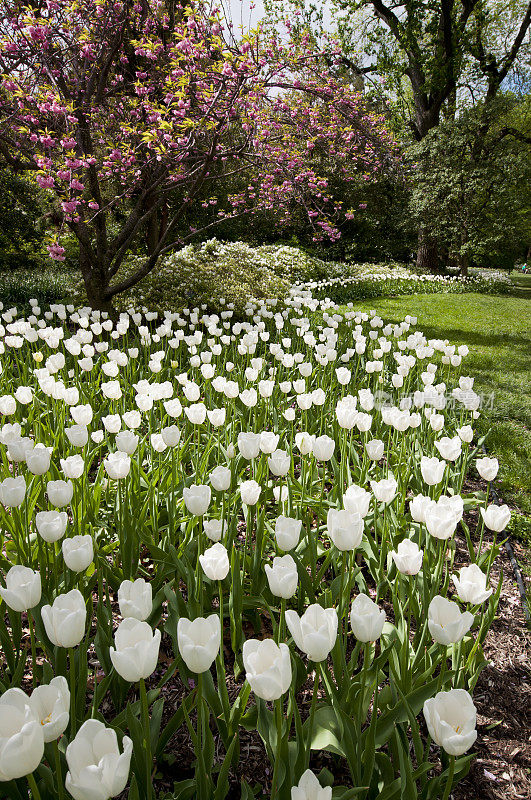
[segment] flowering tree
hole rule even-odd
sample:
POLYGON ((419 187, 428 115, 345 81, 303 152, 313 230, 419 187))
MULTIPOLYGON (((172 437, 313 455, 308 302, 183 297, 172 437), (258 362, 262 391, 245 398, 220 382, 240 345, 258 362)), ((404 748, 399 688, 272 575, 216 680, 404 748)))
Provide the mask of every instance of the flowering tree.
POLYGON ((20 0, 8 1, 0 27, 0 155, 15 171, 35 170, 39 185, 53 193, 57 202, 57 233, 47 247, 52 259, 65 260, 61 237, 71 231, 78 240, 81 269, 89 301, 96 308, 109 308, 115 295, 133 286, 155 268, 160 257, 175 245, 175 228, 197 196, 207 197, 213 215, 203 227, 210 228, 228 217, 273 208, 286 218, 295 204, 305 209, 318 237, 336 237, 339 214, 353 212, 332 199, 319 166, 333 162, 346 179, 361 173, 369 179, 393 153, 393 143, 380 118, 368 112, 361 96, 323 70, 320 57, 307 40, 283 42, 251 32, 235 39, 217 9, 200 4, 185 7, 171 0, 114 1, 110 0, 38 0, 30 5, 20 0), (242 171, 250 174, 247 192, 229 197, 229 206, 218 208, 216 186, 242 171), (138 270, 120 279, 119 270, 139 234, 148 232, 148 252, 138 270), (168 216, 167 196, 176 190, 181 200, 168 216))

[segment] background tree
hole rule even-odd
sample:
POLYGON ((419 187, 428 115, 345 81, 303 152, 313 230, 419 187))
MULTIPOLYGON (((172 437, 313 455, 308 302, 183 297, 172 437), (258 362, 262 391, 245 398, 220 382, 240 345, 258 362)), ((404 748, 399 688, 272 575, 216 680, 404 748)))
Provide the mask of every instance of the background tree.
MULTIPOLYGON (((361 52, 362 73, 375 79, 379 93, 383 89, 395 108, 402 114, 415 140, 420 141, 439 125, 442 119, 453 119, 459 106, 484 99, 488 103, 494 98, 505 80, 510 78, 527 59, 529 44, 526 38, 531 22, 531 3, 513 2, 509 4, 484 0, 422 0, 416 3, 379 0, 337 0, 340 34, 346 59, 353 52, 361 52)), ((436 231, 420 226, 416 261, 419 267, 436 269, 438 256, 436 231)))
MULTIPOLYGON (((203 220, 202 231, 255 210, 274 211, 286 220, 295 206, 304 208, 317 238, 338 236, 335 220, 343 211, 342 203, 329 196, 327 179, 319 173, 315 152, 324 149, 328 158, 338 161, 345 179, 354 174, 375 175, 394 150, 393 138, 384 130, 383 120, 368 110, 359 93, 324 71, 322 61, 307 37, 282 43, 279 38, 244 35, 238 40, 231 36, 218 13, 196 4, 193 9, 170 2, 114 2, 110 0, 49 1, 28 7, 20 0, 9 0, 0 27, 0 155, 13 169, 36 171, 38 184, 57 198, 58 237, 47 247, 52 258, 64 260, 61 234, 69 229, 79 242, 80 267, 92 307, 110 308, 113 296, 133 286, 155 268, 161 256, 175 246, 175 232, 195 197, 209 197, 210 218, 203 220), (141 234, 146 239, 147 255, 136 271, 120 281, 119 268, 141 234), (215 191, 237 173, 251 176, 245 190, 227 196, 227 207, 220 209, 215 191), (182 198, 168 213, 168 195, 182 198), (299 104, 299 95, 311 98, 312 104, 299 104)), ((180 243, 198 234, 195 225, 180 243)))
POLYGON ((469 264, 512 267, 516 258, 525 256, 531 237, 531 119, 529 101, 524 106, 512 97, 503 96, 485 105, 479 105, 461 114, 458 119, 444 122, 409 152, 413 170, 417 173, 411 198, 410 210, 419 227, 424 227, 428 234, 435 238, 447 254, 448 261, 459 267, 462 275, 467 275, 469 264))
POLYGON ((42 194, 35 183, 6 169, 0 169, 0 264, 2 268, 12 269, 20 267, 33 267, 42 266, 46 258, 42 232, 44 211, 42 194))

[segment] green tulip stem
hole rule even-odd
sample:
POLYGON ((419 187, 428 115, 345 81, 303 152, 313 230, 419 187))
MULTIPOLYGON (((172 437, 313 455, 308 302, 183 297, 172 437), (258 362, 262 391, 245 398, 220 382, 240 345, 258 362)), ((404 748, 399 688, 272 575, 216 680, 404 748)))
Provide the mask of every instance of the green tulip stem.
POLYGON ((286 600, 282 597, 280 605, 280 614, 278 634, 278 643, 285 641, 285 622, 286 604, 286 600))
POLYGON ((54 577, 55 589, 55 593, 57 596, 59 583, 58 578, 58 567, 57 562, 56 545, 55 541, 51 543, 52 554, 53 560, 53 567, 54 577))
POLYGON ((277 800, 278 794, 278 771, 281 759, 282 737, 282 698, 280 698, 275 701, 276 734, 276 751, 274 759, 274 766, 272 782, 271 800, 277 800))
MULTIPOLYGON (((477 556, 476 560, 480 559, 483 543, 485 528, 483 517, 479 512, 478 519, 479 539, 479 543, 477 552, 477 556)), ((485 510, 488 505, 490 490, 490 482, 487 482, 487 486, 485 500, 483 507, 485 510)))
POLYGON ((34 630, 34 622, 31 610, 28 609, 27 614, 29 631, 30 635, 31 648, 32 668, 32 685, 34 689, 37 685, 36 676, 36 650, 34 630))
POLYGON ((446 671, 447 665, 447 645, 440 645, 441 653, 441 664, 438 682, 437 689, 437 693, 444 690, 444 679, 446 671))
MULTIPOLYGON (((359 706, 358 717, 358 732, 359 740, 361 743, 362 728, 365 720, 364 711, 364 704, 366 691, 366 687, 368 675, 369 662, 371 657, 371 642, 363 642, 362 664, 360 674, 359 706)), ((361 776, 362 762, 362 748, 358 746, 358 771, 361 776)), ((372 694, 372 680, 371 682, 371 696, 372 694)))
POLYGON ((320 503, 319 508, 319 517, 317 521, 317 534, 318 536, 319 528, 320 524, 323 517, 323 505, 325 490, 325 485, 326 473, 325 462, 323 462, 322 467, 322 477, 321 490, 319 502, 320 503))
POLYGON ((57 786, 57 792, 58 800, 64 800, 64 790, 60 755, 57 739, 53 741, 53 746, 55 761, 56 778, 57 786))
POLYGON ((320 662, 315 662, 315 675, 309 719, 308 737, 305 767, 309 768, 311 753, 311 748, 313 733, 315 712, 317 703, 319 683, 320 683, 320 662))
POLYGON ((345 552, 343 552, 341 558, 340 586, 339 589, 338 614, 339 620, 339 634, 341 639, 343 639, 343 627, 344 605, 344 588, 345 576, 347 561, 347 556, 345 552))
POLYGON ((146 753, 146 780, 147 796, 148 800, 152 799, 152 782, 151 778, 152 770, 151 740, 150 731, 150 723, 148 702, 145 681, 142 677, 139 682, 142 713, 142 723, 146 753))
POLYGON ((198 800, 205 800, 208 796, 208 777, 206 772, 204 756, 204 749, 206 742, 206 727, 208 724, 208 719, 205 714, 206 706, 203 690, 203 674, 198 672, 197 685, 197 750, 196 783, 198 800))
POLYGON ((226 723, 229 724, 230 714, 230 703, 226 683, 226 674, 224 658, 224 617, 223 590, 222 580, 218 581, 219 601, 220 635, 219 668, 219 676, 220 692, 224 713, 226 723))
POLYGON ((176 470, 175 447, 171 447, 171 473, 172 477, 169 510, 169 540, 172 545, 174 542, 174 532, 175 528, 174 519, 174 494, 177 482, 176 475, 176 470))
POLYGON ((41 800, 41 796, 39 791, 35 780, 32 773, 31 773, 26 776, 27 780, 33 800, 41 800))
POLYGON ((72 741, 76 734, 76 676, 75 665, 74 648, 68 648, 69 660, 70 695, 70 740, 72 741))
POLYGON ((435 578, 433 586, 434 592, 431 597, 433 600, 433 596, 438 592, 440 587, 440 583, 443 573, 446 554, 447 540, 439 540, 439 552, 437 555, 437 563, 435 573, 435 578))
POLYGON ((448 772, 448 776, 442 800, 448 800, 451 790, 453 782, 454 777, 455 765, 455 756, 450 756, 448 772))

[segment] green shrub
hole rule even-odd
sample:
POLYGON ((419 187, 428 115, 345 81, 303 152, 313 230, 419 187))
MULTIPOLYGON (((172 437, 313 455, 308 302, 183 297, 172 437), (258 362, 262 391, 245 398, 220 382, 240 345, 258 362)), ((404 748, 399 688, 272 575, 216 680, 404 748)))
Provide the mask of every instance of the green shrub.
MULTIPOLYGON (((253 248, 243 242, 225 243, 212 239, 199 245, 190 245, 164 259, 151 274, 128 292, 116 298, 117 306, 125 308, 132 304, 155 309, 175 309, 191 306, 205 305, 211 309, 219 308, 219 298, 224 298, 226 304, 233 304, 236 311, 241 313, 252 298, 284 297, 294 281, 306 280, 315 275, 322 277, 330 274, 329 265, 317 259, 313 259, 294 247, 265 246, 253 248)), ((131 257, 120 271, 118 279, 123 280, 137 269, 142 261, 139 257, 131 257)))

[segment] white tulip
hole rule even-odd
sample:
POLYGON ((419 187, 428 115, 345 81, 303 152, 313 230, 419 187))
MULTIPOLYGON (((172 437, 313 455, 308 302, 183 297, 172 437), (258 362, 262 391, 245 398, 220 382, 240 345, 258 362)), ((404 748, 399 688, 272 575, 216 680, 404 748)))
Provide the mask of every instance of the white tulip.
POLYGON ((301 520, 295 519, 281 515, 276 519, 275 526, 275 538, 278 546, 281 550, 288 551, 296 547, 299 541, 302 524, 301 520))
POLYGON ((434 503, 426 508, 425 515, 425 524, 430 535, 438 539, 444 540, 448 539, 454 534, 457 524, 457 518, 452 508, 434 503))
POLYGON ((362 517, 366 517, 369 511, 369 508, 372 497, 370 493, 361 487, 355 484, 351 484, 344 493, 343 498, 343 505, 345 510, 351 514, 358 514, 362 517))
POLYGON ((446 465, 445 461, 440 460, 435 457, 430 458, 426 456, 422 456, 420 465, 422 477, 426 485, 433 486, 438 484, 442 481, 446 465))
POLYGON ((225 491, 230 488, 231 480, 231 471, 229 468, 222 466, 218 466, 210 473, 210 482, 215 491, 225 491))
POLYGON ((71 502, 73 494, 73 485, 71 480, 66 481, 60 480, 48 481, 47 486, 47 490, 48 498, 51 504, 59 508, 66 506, 71 502))
POLYGON ((94 550, 92 536, 88 534, 86 535, 77 535, 63 540, 62 547, 63 558, 65 563, 68 568, 77 573, 85 571, 92 562, 94 557, 94 550))
POLYGON ((265 570, 270 590, 273 595, 286 599, 290 598, 296 593, 298 582, 298 576, 296 564, 292 557, 289 554, 281 557, 274 557, 272 566, 265 564, 265 570))
POLYGON ((85 463, 83 457, 80 455, 74 455, 60 460, 61 469, 67 479, 77 479, 82 476, 85 468, 85 463))
POLYGON ((187 509, 192 515, 201 516, 207 512, 211 499, 211 490, 208 485, 198 484, 193 484, 188 488, 183 488, 183 498, 187 509))
POLYGON ((34 772, 38 767, 44 752, 44 742, 43 729, 32 708, 30 699, 20 688, 10 688, 0 698, 0 782, 5 782, 21 778, 34 772))
POLYGON ((102 417, 102 422, 104 427, 107 432, 112 434, 116 434, 120 431, 122 422, 120 415, 115 414, 113 415, 109 415, 102 417))
POLYGON ((374 439, 367 442, 365 446, 366 451, 369 458, 374 461, 378 461, 381 460, 384 454, 384 442, 378 439, 374 439))
POLYGON ((405 575, 417 575, 422 566, 423 556, 423 550, 420 550, 417 544, 411 540, 405 539, 398 544, 397 551, 392 551, 391 555, 399 572, 405 575))
POLYGON ((115 648, 110 647, 109 651, 112 664, 120 676, 128 682, 134 683, 147 678, 155 671, 158 659, 161 636, 160 630, 153 631, 148 623, 128 616, 119 625, 115 634, 115 648))
POLYGON ((26 464, 29 471, 35 475, 43 475, 49 470, 51 458, 50 453, 47 447, 38 444, 31 450, 26 453, 26 464))
POLYGON ((363 535, 364 525, 363 518, 357 513, 350 513, 344 510, 330 509, 327 516, 327 533, 334 545, 341 551, 349 551, 353 550, 359 546, 363 535))
POLYGON ((326 435, 323 435, 316 438, 313 443, 313 453, 316 459, 320 461, 329 461, 333 455, 335 447, 335 443, 333 439, 326 435))
POLYGON ((255 695, 267 701, 272 701, 278 699, 289 689, 292 679, 291 660, 288 646, 284 643, 277 645, 272 639, 256 640, 249 639, 244 642, 243 649, 243 658, 247 681, 255 695))
POLYGON ((472 443, 474 433, 472 427, 468 424, 457 429, 457 433, 462 441, 465 443, 472 443))
POLYGON ((337 611, 333 608, 324 608, 317 604, 311 604, 300 618, 294 610, 286 610, 285 617, 287 626, 298 648, 305 653, 311 661, 319 662, 325 659, 334 646, 337 637, 338 621, 337 611))
POLYGON ((45 743, 57 740, 66 730, 69 721, 70 693, 67 680, 64 676, 57 676, 51 680, 49 684, 38 686, 34 689, 29 699, 30 705, 36 718, 40 722, 45 743))
POLYGON ((65 779, 65 787, 75 800, 106 800, 122 793, 126 786, 129 774, 133 745, 130 737, 124 736, 122 742, 124 752, 120 754, 116 732, 96 719, 89 719, 83 724, 66 750, 66 758, 69 770, 65 779))
POLYGON ((433 599, 428 608, 428 628, 434 640, 438 643, 443 645, 447 645, 458 642, 468 633, 474 621, 474 617, 470 612, 466 611, 462 613, 457 604, 437 594, 433 599))
POLYGON ((458 596, 461 601, 477 605, 481 604, 491 596, 493 589, 486 589, 486 576, 477 564, 473 564, 459 568, 459 577, 453 574, 453 580, 458 596))
POLYGON ((196 403, 184 408, 185 414, 190 422, 195 425, 200 425, 204 423, 206 418, 206 406, 202 403, 196 403))
POLYGON ((435 442, 435 446, 439 452, 442 458, 448 461, 455 461, 461 453, 462 447, 462 443, 460 438, 457 434, 455 437, 451 438, 444 436, 435 442))
POLYGON ((269 431, 263 431, 260 435, 260 449, 262 453, 268 454, 272 454, 277 448, 279 440, 279 435, 269 431))
POLYGON ((238 448, 241 455, 245 460, 250 460, 258 457, 260 450, 260 434, 249 432, 243 432, 238 435, 238 448))
POLYGON ((315 440, 315 436, 304 431, 296 434, 295 437, 295 443, 301 455, 307 455, 313 451, 313 445, 315 440))
POLYGON ((127 477, 130 471, 131 465, 131 458, 127 453, 120 451, 109 453, 103 464, 108 477, 114 480, 121 480, 127 477))
POLYGON ((308 768, 301 777, 297 786, 293 786, 291 790, 291 800, 331 800, 332 796, 332 787, 321 787, 319 780, 308 768))
POLYGON ((469 693, 463 689, 451 689, 450 691, 437 693, 434 698, 429 699, 424 703, 423 712, 429 733, 434 742, 443 748, 449 755, 456 756, 463 755, 473 745, 477 738, 476 723, 476 709, 469 693))
POLYGON ((46 605, 42 607, 41 614, 47 635, 53 645, 67 648, 74 647, 79 644, 85 634, 86 610, 85 601, 82 594, 76 588, 67 593, 58 595, 53 602, 52 606, 46 605))
POLYGON ((241 483, 240 487, 240 491, 242 502, 243 503, 250 506, 255 505, 258 501, 261 491, 260 485, 254 480, 248 480, 241 483))
POLYGON ((495 458, 484 457, 476 460, 476 468, 481 477, 485 480, 489 482, 495 479, 498 473, 499 467, 499 461, 495 458))
POLYGON ((209 540, 215 542, 219 542, 224 532, 224 524, 222 520, 218 519, 213 519, 207 520, 203 519, 203 528, 205 533, 209 540))
POLYGON ((291 465, 291 459, 287 452, 283 450, 275 450, 268 459, 268 465, 270 470, 273 475, 278 477, 287 475, 291 465))
POLYGON ((86 425, 76 424, 65 429, 65 434, 72 446, 77 447, 84 447, 88 441, 88 429, 86 425))
POLYGON ((511 516, 511 511, 507 505, 498 506, 498 505, 491 504, 485 508, 481 507, 480 510, 485 526, 490 530, 497 532, 503 531, 509 523, 511 516))
POLYGON ((35 519, 38 532, 45 542, 54 542, 59 540, 65 534, 68 522, 68 513, 63 511, 50 510, 46 511, 37 512, 35 519))
MULTIPOLYGON (((23 503, 26 492, 26 484, 24 476, 20 475, 14 478, 6 478, 0 482, 0 501, 4 506, 9 508, 18 507, 23 503)), ((63 483, 61 480, 57 483, 63 483)))
POLYGON ((377 501, 385 503, 386 505, 392 502, 396 494, 397 486, 397 482, 393 475, 389 473, 388 478, 377 481, 370 481, 371 488, 377 501))
POLYGON ((226 416, 226 408, 214 408, 216 409, 207 410, 207 415, 210 422, 213 427, 220 427, 225 424, 226 416))
POLYGON ((20 613, 33 608, 38 605, 41 599, 41 577, 39 571, 34 571, 28 567, 20 565, 13 565, 6 574, 6 588, 0 587, 0 594, 7 606, 13 610, 20 613))
POLYGON ((424 524, 426 523, 426 511, 433 505, 435 505, 435 501, 431 500, 428 496, 422 495, 416 495, 413 499, 409 501, 409 508, 412 519, 416 522, 424 524))
POLYGON ((123 618, 133 618, 143 621, 147 619, 152 611, 152 587, 151 583, 147 582, 142 578, 137 578, 135 581, 125 580, 120 584, 118 591, 118 599, 120 611, 123 618))
POLYGON ((221 629, 220 620, 218 614, 213 614, 206 618, 198 618, 192 621, 183 617, 178 620, 177 635, 179 651, 189 670, 196 673, 201 673, 209 670, 219 651, 221 643, 221 629))
POLYGON ((230 567, 227 549, 222 544, 218 542, 206 550, 203 554, 199 555, 199 560, 205 574, 211 581, 220 581, 225 579, 228 574, 230 567))
POLYGON ((379 608, 366 594, 360 593, 352 602, 350 614, 350 622, 352 630, 356 638, 362 642, 372 642, 377 640, 381 636, 386 619, 386 615, 384 610, 379 608))
POLYGON ((139 441, 139 437, 130 430, 123 430, 116 435, 115 442, 118 451, 125 453, 130 456, 136 451, 139 441))

